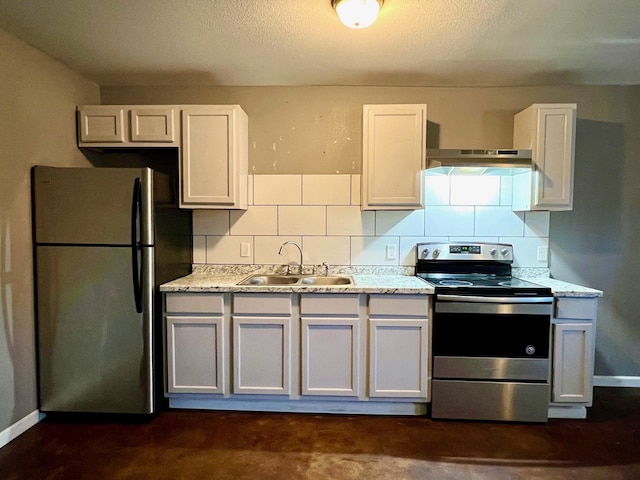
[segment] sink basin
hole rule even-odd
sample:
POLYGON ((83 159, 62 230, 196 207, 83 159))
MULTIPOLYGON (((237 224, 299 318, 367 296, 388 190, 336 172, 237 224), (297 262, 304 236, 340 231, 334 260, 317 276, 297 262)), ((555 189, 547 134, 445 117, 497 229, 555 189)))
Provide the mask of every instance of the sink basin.
POLYGON ((239 285, 262 285, 266 286, 281 285, 290 285, 294 284, 298 282, 299 278, 298 276, 272 275, 252 275, 239 283, 239 285))
POLYGON ((353 281, 351 277, 345 276, 330 276, 308 275, 285 275, 255 274, 244 279, 237 285, 268 286, 331 286, 352 285, 353 281))

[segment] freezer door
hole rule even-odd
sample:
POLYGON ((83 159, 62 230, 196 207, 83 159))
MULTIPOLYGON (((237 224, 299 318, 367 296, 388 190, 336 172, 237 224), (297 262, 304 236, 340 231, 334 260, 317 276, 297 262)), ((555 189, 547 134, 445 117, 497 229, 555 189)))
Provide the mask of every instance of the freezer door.
POLYGON ((153 334, 153 290, 148 279, 153 277, 153 248, 140 249, 143 295, 143 313, 137 313, 132 278, 132 249, 124 247, 38 246, 36 250, 38 350, 40 409, 47 412, 151 413, 154 409, 153 334))
POLYGON ((151 197, 153 190, 153 180, 152 171, 147 168, 63 168, 38 166, 33 168, 33 178, 35 243, 41 244, 131 245, 133 227, 138 231, 137 241, 143 244, 153 244, 153 206, 151 197), (134 208, 134 187, 136 179, 140 179, 140 191, 142 199, 140 208, 134 208), (138 224, 132 227, 132 215, 136 211, 142 214, 141 219, 133 219, 138 224))

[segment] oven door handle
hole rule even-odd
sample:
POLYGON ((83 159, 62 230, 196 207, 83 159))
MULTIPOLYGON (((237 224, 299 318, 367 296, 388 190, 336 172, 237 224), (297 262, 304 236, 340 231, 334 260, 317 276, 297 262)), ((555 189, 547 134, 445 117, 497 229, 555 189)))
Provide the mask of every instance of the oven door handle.
POLYGON ((461 295, 455 295, 437 294, 436 297, 438 301, 450 301, 472 303, 486 303, 519 304, 549 304, 553 303, 554 297, 497 297, 483 296, 461 295))

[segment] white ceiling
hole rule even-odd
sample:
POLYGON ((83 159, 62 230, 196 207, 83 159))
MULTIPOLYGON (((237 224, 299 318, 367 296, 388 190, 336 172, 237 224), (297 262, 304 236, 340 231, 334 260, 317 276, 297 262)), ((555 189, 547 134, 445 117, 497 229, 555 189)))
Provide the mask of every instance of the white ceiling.
POLYGON ((351 30, 342 25, 331 6, 331 0, 0 0, 0 27, 101 85, 320 85, 461 86, 584 84, 640 85, 640 0, 386 0, 376 23, 366 30, 351 30))

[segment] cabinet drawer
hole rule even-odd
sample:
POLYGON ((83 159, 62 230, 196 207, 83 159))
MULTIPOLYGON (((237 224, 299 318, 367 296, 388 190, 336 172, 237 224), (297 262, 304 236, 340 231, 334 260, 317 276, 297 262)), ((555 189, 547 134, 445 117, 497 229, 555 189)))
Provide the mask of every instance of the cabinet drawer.
POLYGON ((596 317, 597 305, 597 299, 573 298, 561 297, 556 299, 556 313, 555 317, 561 319, 575 319, 592 320, 596 317))
POLYGON ((342 315, 350 315, 357 316, 359 313, 359 295, 349 294, 306 294, 301 296, 300 310, 302 315, 333 315, 337 314, 342 315))
POLYGON ((429 297, 426 295, 370 295, 369 302, 369 315, 401 316, 406 317, 406 316, 427 317, 428 313, 429 297))
POLYGON ((212 313, 222 314, 224 310, 224 294, 184 293, 167 293, 166 296, 166 313, 212 313))
POLYGON ((233 298, 233 314, 251 314, 270 315, 274 314, 283 315, 281 314, 291 315, 292 311, 292 307, 291 294, 236 294, 233 298))

